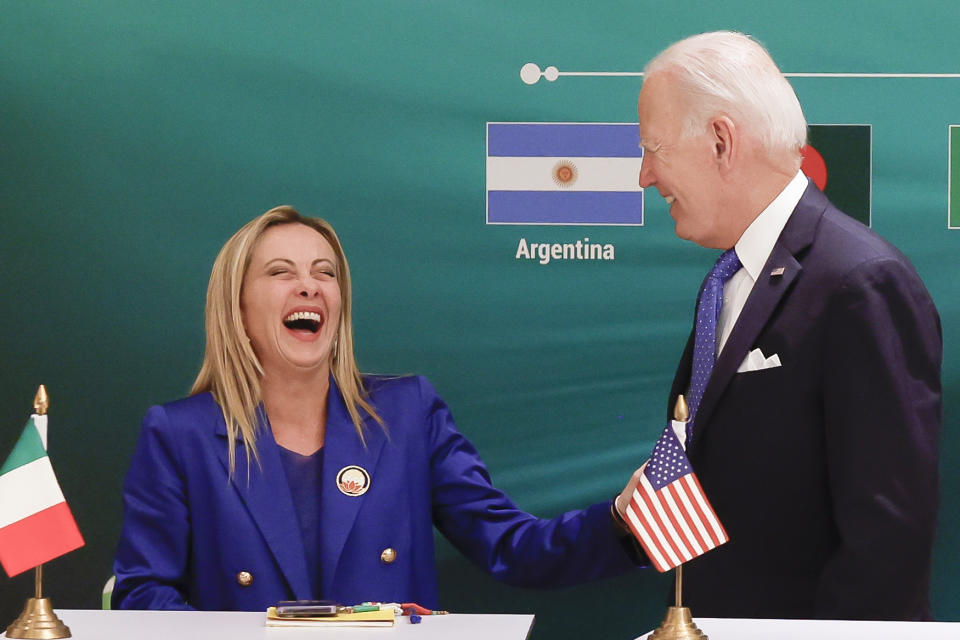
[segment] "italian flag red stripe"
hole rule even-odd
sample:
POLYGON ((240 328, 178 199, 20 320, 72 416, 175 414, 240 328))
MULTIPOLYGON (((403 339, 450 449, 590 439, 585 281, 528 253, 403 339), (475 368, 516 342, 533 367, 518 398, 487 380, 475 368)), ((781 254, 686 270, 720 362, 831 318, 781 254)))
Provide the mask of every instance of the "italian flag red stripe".
POLYGON ((9 576, 13 576, 83 546, 84 542, 66 502, 62 502, 0 529, 0 562, 9 576))

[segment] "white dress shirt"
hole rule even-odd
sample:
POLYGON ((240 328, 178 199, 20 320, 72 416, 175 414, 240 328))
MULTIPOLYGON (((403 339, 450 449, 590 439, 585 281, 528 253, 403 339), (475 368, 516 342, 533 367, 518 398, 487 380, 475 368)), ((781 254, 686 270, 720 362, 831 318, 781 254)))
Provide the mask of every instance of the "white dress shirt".
POLYGON ((717 356, 721 351, 734 327, 747 299, 784 227, 806 188, 808 183, 807 177, 800 170, 779 194, 754 220, 743 233, 734 248, 742 266, 724 285, 722 306, 718 325, 717 356))

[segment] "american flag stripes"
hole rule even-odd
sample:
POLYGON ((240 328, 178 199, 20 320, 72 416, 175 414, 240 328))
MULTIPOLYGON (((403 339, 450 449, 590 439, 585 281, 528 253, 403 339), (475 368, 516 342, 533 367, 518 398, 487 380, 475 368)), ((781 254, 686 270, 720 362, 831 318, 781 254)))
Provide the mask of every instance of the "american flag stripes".
POLYGON ((627 509, 627 523, 658 571, 665 572, 718 546, 728 540, 727 534, 706 498, 685 453, 683 442, 685 438, 685 422, 671 421, 660 436, 647 463, 627 509))

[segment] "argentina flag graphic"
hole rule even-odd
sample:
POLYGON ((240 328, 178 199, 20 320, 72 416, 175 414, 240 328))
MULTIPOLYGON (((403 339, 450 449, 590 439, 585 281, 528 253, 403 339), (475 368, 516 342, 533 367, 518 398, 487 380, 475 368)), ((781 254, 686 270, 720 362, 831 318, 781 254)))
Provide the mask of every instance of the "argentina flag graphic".
POLYGON ((487 224, 562 225, 643 225, 643 192, 638 183, 642 155, 636 123, 492 123, 487 123, 486 187, 487 191, 487 224))

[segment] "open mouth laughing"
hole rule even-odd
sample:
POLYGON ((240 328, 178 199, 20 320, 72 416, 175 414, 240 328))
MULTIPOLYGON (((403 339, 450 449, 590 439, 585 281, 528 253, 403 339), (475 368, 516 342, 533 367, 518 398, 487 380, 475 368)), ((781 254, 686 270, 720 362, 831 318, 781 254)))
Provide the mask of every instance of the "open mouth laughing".
POLYGON ((286 316, 283 320, 284 326, 295 332, 308 332, 311 334, 315 334, 319 332, 323 325, 324 319, 321 313, 313 311, 296 311, 286 316))

